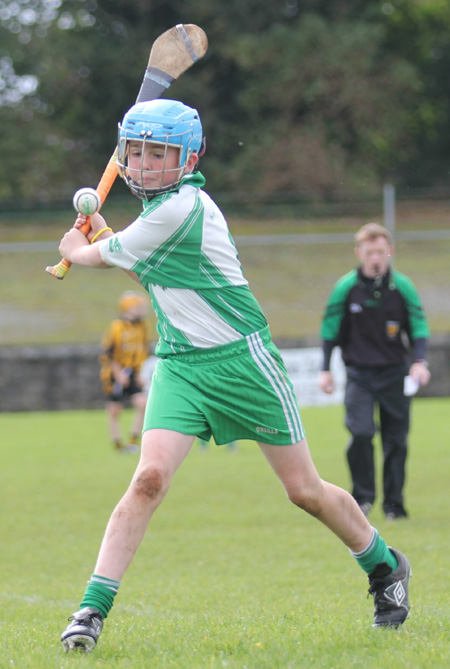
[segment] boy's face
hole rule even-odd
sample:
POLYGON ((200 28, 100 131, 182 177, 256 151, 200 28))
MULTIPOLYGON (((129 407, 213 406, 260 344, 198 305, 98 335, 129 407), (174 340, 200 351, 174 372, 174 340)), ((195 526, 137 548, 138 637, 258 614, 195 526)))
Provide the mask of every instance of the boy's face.
POLYGON ((122 312, 122 317, 126 320, 133 322, 139 321, 144 319, 147 315, 148 311, 146 303, 137 303, 129 307, 126 311, 122 312))
MULTIPOLYGON (((131 179, 145 189, 157 189, 180 181, 184 169, 179 167, 179 155, 180 149, 173 146, 156 144, 149 142, 131 141, 128 150, 128 171, 131 179)), ((189 159, 185 172, 191 172, 197 160, 196 154, 193 154, 189 159)))
POLYGON ((366 240, 362 242, 356 247, 355 252, 360 262, 363 275, 369 278, 375 278, 386 273, 390 263, 390 258, 393 254, 393 249, 385 237, 380 236, 373 240, 366 240))

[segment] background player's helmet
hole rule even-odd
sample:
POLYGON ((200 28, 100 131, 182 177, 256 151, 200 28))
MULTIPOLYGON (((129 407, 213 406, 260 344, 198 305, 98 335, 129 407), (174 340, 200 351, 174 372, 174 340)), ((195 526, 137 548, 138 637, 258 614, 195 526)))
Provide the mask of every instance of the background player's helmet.
MULTIPOLYGON (((149 200, 159 193, 171 190, 179 184, 184 173, 191 153, 199 154, 202 147, 202 127, 198 111, 178 101, 163 99, 135 104, 126 114, 122 122, 119 126, 118 139, 118 172, 134 195, 144 200, 149 200), (143 142, 141 158, 143 162, 145 142, 161 145, 167 154, 167 147, 172 146, 179 149, 179 166, 174 173, 174 182, 167 186, 163 186, 163 178, 167 170, 163 170, 161 180, 161 186, 154 188, 145 188, 132 178, 128 169, 128 153, 130 141, 143 142)), ((141 184, 145 173, 142 161, 141 166, 141 184)))
POLYGON ((148 301, 145 295, 132 291, 126 291, 120 296, 118 305, 120 313, 123 314, 128 312, 141 311, 146 311, 148 305, 148 301))

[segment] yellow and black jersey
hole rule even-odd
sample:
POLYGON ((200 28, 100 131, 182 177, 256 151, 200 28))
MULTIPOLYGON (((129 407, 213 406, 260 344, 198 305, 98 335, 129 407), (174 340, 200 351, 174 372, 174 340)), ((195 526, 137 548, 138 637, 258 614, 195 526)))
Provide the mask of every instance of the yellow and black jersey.
POLYGON ((150 328, 146 319, 133 322, 121 319, 114 319, 106 330, 101 343, 102 353, 99 359, 101 366, 100 378, 105 391, 113 382, 113 377, 111 367, 113 361, 118 363, 123 369, 127 369, 137 377, 143 362, 149 356, 150 328))

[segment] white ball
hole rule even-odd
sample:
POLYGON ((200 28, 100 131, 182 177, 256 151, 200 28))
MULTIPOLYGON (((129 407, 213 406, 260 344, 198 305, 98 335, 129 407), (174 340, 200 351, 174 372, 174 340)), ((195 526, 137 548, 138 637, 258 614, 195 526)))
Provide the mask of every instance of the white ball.
POLYGON ((82 188, 76 192, 73 198, 73 204, 76 211, 84 215, 89 216, 98 211, 101 205, 101 200, 96 190, 92 188, 82 188))

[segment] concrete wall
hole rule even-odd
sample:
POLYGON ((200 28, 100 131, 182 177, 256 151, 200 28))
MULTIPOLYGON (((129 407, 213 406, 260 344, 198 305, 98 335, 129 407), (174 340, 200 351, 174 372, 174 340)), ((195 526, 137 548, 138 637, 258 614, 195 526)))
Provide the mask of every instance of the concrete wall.
POLYGON ((104 407, 99 378, 99 367, 98 358, 100 351, 99 346, 55 346, 51 347, 0 347, 0 412, 22 411, 63 410, 104 407))
MULTIPOLYGON (((26 347, 0 347, 0 412, 6 412, 100 408, 104 406, 99 379, 99 367, 98 358, 100 351, 99 346, 78 346, 26 347)), ((421 397, 435 397, 450 396, 450 335, 432 337, 428 358, 432 375, 432 379, 429 385, 418 392, 421 397)), ((298 348, 305 346, 305 342, 296 342, 278 341, 279 348, 298 348)), ((312 341, 306 344, 312 346, 312 341)))

